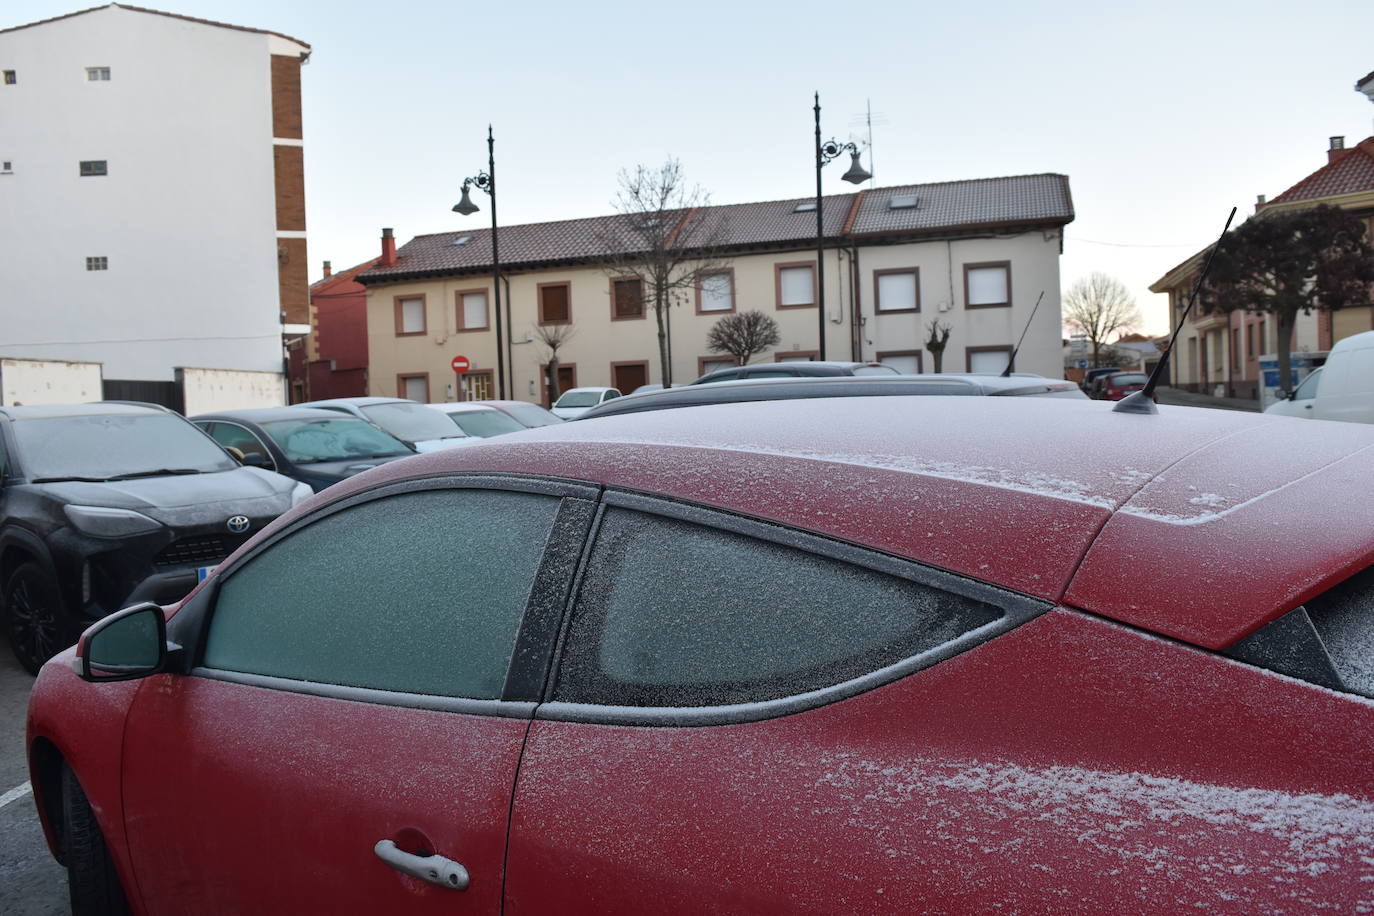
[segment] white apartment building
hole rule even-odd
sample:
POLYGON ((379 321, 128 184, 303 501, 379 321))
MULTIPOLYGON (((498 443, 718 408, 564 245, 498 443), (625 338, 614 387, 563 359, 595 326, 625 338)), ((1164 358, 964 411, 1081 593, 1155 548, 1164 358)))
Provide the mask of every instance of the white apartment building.
MULTIPOLYGON (((1074 217, 1067 176, 1043 174, 878 188, 824 198, 824 316, 818 314, 815 198, 715 206, 684 215, 724 227, 710 253, 714 265, 695 290, 685 292, 670 310, 672 382, 684 383, 733 359, 707 347, 708 330, 724 315, 756 309, 776 319, 781 343, 752 361, 817 359, 822 326, 827 360, 882 360, 910 373, 933 372, 935 359, 926 344, 932 321, 950 330, 941 368, 947 372, 1001 372, 1023 331, 1026 336, 1014 368, 1057 378, 1063 375, 1059 261, 1064 227, 1074 217)), ((567 324, 574 333, 559 350, 560 388, 605 384, 625 390, 662 380, 656 321, 641 283, 616 277, 606 255, 605 238, 621 216, 499 227, 504 302, 510 316, 506 342, 509 396, 532 401, 548 400, 543 378, 549 350, 540 340, 541 329, 567 324)), ((418 237, 399 248, 385 229, 380 261, 356 278, 368 288, 369 393, 440 401, 497 394, 490 230, 474 228, 418 237), (472 368, 460 380, 449 366, 455 356, 464 356, 472 368)))
POLYGON ((109 5, 0 31, 0 358, 99 363, 106 397, 136 397, 190 410, 202 402, 190 379, 213 378, 217 399, 241 390, 246 403, 282 402, 283 334, 308 324, 308 287, 304 211, 300 73, 311 47, 285 35, 115 4, 109 5))

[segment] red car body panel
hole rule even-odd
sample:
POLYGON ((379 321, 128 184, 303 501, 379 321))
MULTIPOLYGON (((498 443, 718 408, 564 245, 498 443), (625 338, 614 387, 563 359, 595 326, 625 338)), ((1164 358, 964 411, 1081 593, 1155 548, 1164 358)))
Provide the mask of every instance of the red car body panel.
POLYGON ((1065 598, 1068 603, 1204 647, 1223 648, 1374 562, 1374 502, 1367 498, 1370 470, 1370 430, 1358 424, 1325 424, 1318 443, 1299 419, 1253 427, 1197 450, 1141 489, 1109 522, 1088 553, 1065 598), (1247 456, 1243 468, 1229 456, 1233 453, 1247 456))
POLYGON ((510 796, 528 721, 333 699, 202 678, 162 675, 146 679, 127 723, 124 790, 132 858, 144 904, 150 913, 499 913, 510 796), (401 874, 378 859, 372 848, 385 838, 413 851, 420 845, 465 865, 472 885, 460 894, 401 874))
POLYGON ((531 730, 513 810, 507 882, 507 913, 902 913, 941 912, 1100 913, 1357 911, 1374 903, 1370 854, 1374 837, 1374 779, 1368 764, 1374 737, 1374 705, 1068 611, 1055 611, 977 649, 866 694, 800 714, 742 725, 651 729, 537 720, 531 730))

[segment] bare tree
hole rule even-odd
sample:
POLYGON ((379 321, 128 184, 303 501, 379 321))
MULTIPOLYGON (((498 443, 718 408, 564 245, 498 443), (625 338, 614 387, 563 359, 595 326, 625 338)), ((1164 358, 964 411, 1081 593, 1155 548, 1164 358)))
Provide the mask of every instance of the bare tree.
POLYGON ((1062 320, 1065 325, 1085 335, 1092 345, 1094 368, 1102 365, 1102 350, 1112 336, 1139 326, 1142 320, 1140 312, 1131 294, 1121 282, 1105 273, 1094 272, 1072 284, 1063 299, 1062 320))
POLYGON ((934 373, 942 373, 943 353, 946 347, 951 331, 951 326, 937 320, 933 320, 927 324, 928 337, 925 343, 926 349, 930 351, 932 355, 934 373))
POLYGON ((546 383, 551 403, 557 400, 561 394, 558 381, 558 352, 575 334, 574 326, 570 324, 555 324, 553 325, 536 325, 534 332, 537 338, 546 348, 545 363, 546 383))
POLYGON ((662 385, 671 386, 670 306, 686 299, 690 291, 698 289, 704 276, 726 265, 718 253, 726 231, 721 213, 708 210, 709 196, 697 186, 687 187, 680 162, 671 158, 655 169, 640 165, 631 170, 622 170, 613 206, 619 218, 608 221, 600 233, 607 273, 614 279, 639 279, 645 301, 653 308, 657 326, 662 385))
POLYGON ((781 340, 780 329, 775 319, 755 309, 722 317, 709 329, 707 341, 710 351, 728 353, 734 356, 741 365, 746 365, 753 356, 777 345, 781 340))

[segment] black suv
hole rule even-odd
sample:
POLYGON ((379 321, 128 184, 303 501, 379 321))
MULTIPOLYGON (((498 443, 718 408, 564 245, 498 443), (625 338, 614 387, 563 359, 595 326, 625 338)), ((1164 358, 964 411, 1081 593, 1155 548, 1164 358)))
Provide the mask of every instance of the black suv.
POLYGON ((180 415, 153 405, 95 403, 74 405, 0 407, 0 621, 21 664, 31 672, 75 640, 91 621, 143 599, 166 605, 180 600, 216 565, 261 527, 312 493, 310 487, 264 469, 240 466, 224 449, 180 415))

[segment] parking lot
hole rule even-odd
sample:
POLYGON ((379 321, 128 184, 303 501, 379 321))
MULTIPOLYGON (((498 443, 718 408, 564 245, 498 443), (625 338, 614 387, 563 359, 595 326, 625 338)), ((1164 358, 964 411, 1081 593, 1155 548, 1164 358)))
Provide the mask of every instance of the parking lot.
POLYGON ((48 853, 27 785, 28 776, 23 753, 25 709, 34 679, 20 668, 10 651, 0 652, 0 912, 10 916, 45 916, 69 912, 65 871, 48 853))

